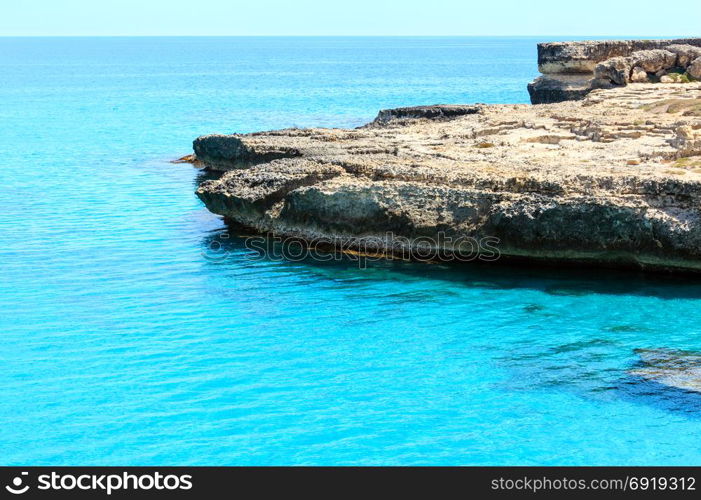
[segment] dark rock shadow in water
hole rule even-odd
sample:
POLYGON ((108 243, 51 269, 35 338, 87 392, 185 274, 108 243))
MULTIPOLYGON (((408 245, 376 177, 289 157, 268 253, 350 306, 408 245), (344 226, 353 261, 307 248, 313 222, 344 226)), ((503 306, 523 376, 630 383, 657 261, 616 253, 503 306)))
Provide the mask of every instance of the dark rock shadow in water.
MULTIPOLYGON (((550 267, 470 264, 434 264, 387 260, 367 262, 367 269, 360 269, 355 258, 339 254, 328 260, 305 259, 300 261, 272 258, 249 247, 246 242, 244 229, 229 227, 212 231, 202 240, 203 258, 209 265, 230 266, 234 258, 236 266, 264 264, 267 272, 293 273, 301 279, 308 278, 317 285, 320 278, 330 284, 347 285, 352 282, 359 286, 368 281, 440 279, 460 285, 493 289, 536 289, 544 292, 570 290, 576 295, 593 294, 630 294, 668 299, 685 298, 701 298, 701 286, 692 280, 655 275, 651 276, 610 270, 594 273, 590 270, 554 269, 550 267)), ((630 358, 614 340, 604 336, 547 347, 532 344, 514 345, 494 362, 512 372, 512 377, 504 384, 507 390, 544 390, 570 391, 583 397, 609 401, 620 399, 661 409, 701 417, 701 394, 662 384, 631 373, 637 367, 646 366, 640 359, 631 365, 630 358)), ((445 289, 432 294, 428 289, 424 293, 413 290, 407 295, 395 293, 390 300, 424 302, 438 300, 445 296, 445 289)), ((645 332, 648 328, 638 325, 621 324, 608 327, 606 331, 613 333, 645 332)), ((522 311, 532 314, 547 314, 547 307, 540 304, 526 303, 522 311)))
POLYGON ((681 413, 701 419, 701 394, 699 393, 665 385, 640 376, 630 375, 623 376, 616 387, 617 394, 624 400, 639 404, 644 404, 667 411, 681 413))
MULTIPOLYGON (((389 279, 412 279, 440 280, 454 282, 458 285, 488 289, 533 289, 552 295, 582 296, 597 294, 651 296, 663 299, 701 298, 701 280, 694 276, 679 276, 604 269, 581 269, 569 267, 559 268, 532 264, 488 263, 479 261, 460 263, 431 263, 384 259, 369 259, 361 266, 358 260, 363 258, 320 250, 313 250, 319 255, 324 255, 323 260, 311 257, 300 260, 288 260, 278 254, 274 256, 258 253, 256 260, 276 261, 281 269, 294 269, 299 273, 310 273, 328 280, 345 282, 349 280, 378 281, 389 279)), ((207 256, 215 246, 217 255, 235 259, 243 255, 253 256, 256 251, 247 246, 245 236, 254 236, 254 232, 229 224, 223 229, 213 231, 202 240, 203 255, 207 256)), ((543 305, 524 304, 527 312, 536 313, 543 312, 543 305)), ((211 259, 222 265, 227 259, 211 259)), ((266 243, 270 249, 276 245, 266 243)))

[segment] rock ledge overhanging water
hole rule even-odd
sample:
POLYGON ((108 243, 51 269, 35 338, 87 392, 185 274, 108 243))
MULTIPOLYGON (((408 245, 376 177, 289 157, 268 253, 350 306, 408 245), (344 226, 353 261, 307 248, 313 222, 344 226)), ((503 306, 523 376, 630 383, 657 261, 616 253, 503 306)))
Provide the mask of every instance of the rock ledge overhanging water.
POLYGON ((579 100, 537 106, 521 105, 428 106, 381 111, 376 121, 357 129, 290 129, 249 134, 207 135, 194 140, 195 157, 210 169, 226 171, 220 179, 204 182, 196 192, 212 212, 259 231, 298 238, 313 243, 321 241, 352 247, 371 237, 380 251, 395 252, 386 233, 413 241, 418 238, 450 251, 458 249, 454 242, 463 237, 477 242, 496 237, 499 255, 521 259, 688 272, 701 272, 701 84, 633 83, 624 87, 594 90, 579 100), (453 242, 441 243, 441 234, 453 242))

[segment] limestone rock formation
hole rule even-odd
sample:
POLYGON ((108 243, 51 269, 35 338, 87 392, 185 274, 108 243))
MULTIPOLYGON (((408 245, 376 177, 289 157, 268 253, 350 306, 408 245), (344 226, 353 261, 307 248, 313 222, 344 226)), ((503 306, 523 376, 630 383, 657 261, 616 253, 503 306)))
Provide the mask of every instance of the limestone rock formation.
POLYGON ((437 106, 382 111, 375 121, 358 129, 292 129, 250 134, 212 135, 198 138, 193 145, 198 159, 213 169, 226 171, 220 179, 204 182, 196 192, 210 210, 257 231, 357 248, 370 238, 381 252, 394 253, 396 249, 387 238, 388 231, 412 243, 418 237, 450 252, 457 250, 452 242, 441 242, 441 233, 455 240, 497 238, 500 256, 551 262, 565 262, 691 272, 701 271, 701 84, 663 85, 650 83, 592 91, 581 100, 541 106, 515 105, 437 106))
POLYGON ((603 40, 564 42, 554 42, 538 44, 538 63, 539 71, 544 74, 567 74, 580 73, 591 74, 598 63, 617 56, 627 56, 636 51, 660 49, 667 49, 672 45, 688 45, 701 47, 701 38, 692 38, 688 39, 662 40, 603 40))
POLYGON ((616 85, 625 85, 629 80, 629 75, 632 69, 632 61, 625 57, 617 56, 596 65, 593 78, 606 81, 607 80, 616 85))
POLYGON ((698 77, 693 75, 701 73, 701 61, 698 66, 692 66, 701 54, 701 38, 672 40, 627 40, 542 43, 538 45, 538 59, 539 69, 542 74, 527 87, 533 104, 549 103, 582 98, 593 89, 627 85, 628 83, 659 82, 660 77, 670 72, 684 74, 684 78, 673 76, 669 83, 685 82, 698 77))
POLYGON ((701 57, 701 46, 697 46, 689 44, 685 45, 681 44, 674 44, 672 45, 666 46, 664 50, 674 53, 677 57, 676 63, 681 67, 687 67, 695 60, 701 57))
POLYGON ((699 57, 692 61, 692 62, 688 67, 687 71, 690 76, 696 79, 701 79, 701 57, 699 57))
POLYGON ((479 112, 480 105, 434 105, 432 106, 424 106, 406 107, 383 110, 379 112, 377 117, 373 123, 380 124, 399 119, 414 119, 425 118, 429 119, 448 118, 472 114, 479 112))
POLYGON ((639 66, 635 66, 631 71, 631 75, 630 78, 631 82, 636 83, 649 83, 649 77, 647 72, 639 66))
POLYGON ((542 75, 537 78, 527 86, 530 96, 532 104, 553 103, 581 99, 592 90, 592 77, 588 75, 568 74, 563 74, 559 75, 542 75))

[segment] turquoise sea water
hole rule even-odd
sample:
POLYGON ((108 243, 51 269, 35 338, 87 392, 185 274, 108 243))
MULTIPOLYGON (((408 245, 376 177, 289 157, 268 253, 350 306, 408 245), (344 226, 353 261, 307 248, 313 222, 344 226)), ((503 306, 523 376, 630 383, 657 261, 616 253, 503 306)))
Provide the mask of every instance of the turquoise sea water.
POLYGON ((413 38, 251 38, 15 39, 0 39, 0 270, 0 455, 3 464, 185 465, 190 464, 701 464, 696 437, 701 430, 701 398, 644 384, 626 373, 636 364, 635 348, 701 349, 701 287, 697 282, 610 272, 376 262, 361 270, 352 260, 322 262, 258 259, 192 194, 202 174, 189 165, 169 164, 169 160, 190 152, 190 141, 199 134, 300 126, 355 126, 371 120, 380 108, 434 103, 527 102, 526 84, 535 74, 535 39, 413 38))

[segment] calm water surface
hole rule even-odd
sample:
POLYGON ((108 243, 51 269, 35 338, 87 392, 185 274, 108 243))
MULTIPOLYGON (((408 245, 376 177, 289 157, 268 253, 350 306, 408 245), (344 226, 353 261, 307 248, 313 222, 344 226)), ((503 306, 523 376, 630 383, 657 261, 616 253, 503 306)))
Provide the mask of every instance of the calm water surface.
POLYGON ((380 108, 434 103, 527 102, 526 84, 535 74, 535 39, 415 38, 248 38, 18 39, 0 38, 0 266, 0 452, 3 464, 167 464, 701 464, 695 438, 701 430, 701 400, 646 385, 626 374, 636 364, 635 348, 701 349, 701 287, 693 282, 599 272, 580 273, 532 269, 460 267, 383 262, 361 269, 351 260, 320 263, 256 259, 237 236, 226 238, 223 222, 205 209, 193 193, 201 174, 190 166, 169 164, 169 160, 189 152, 191 140, 199 134, 300 126, 355 126, 371 120, 380 108))

